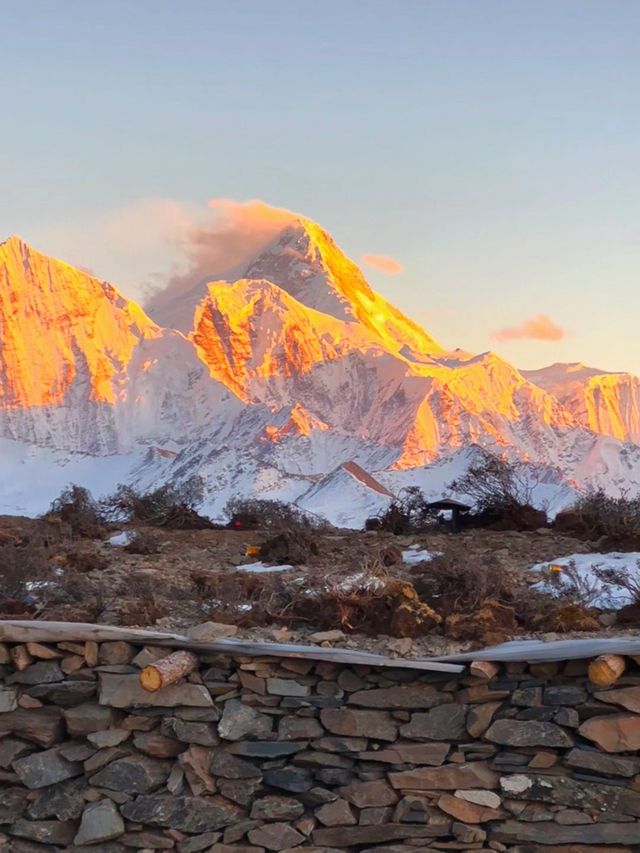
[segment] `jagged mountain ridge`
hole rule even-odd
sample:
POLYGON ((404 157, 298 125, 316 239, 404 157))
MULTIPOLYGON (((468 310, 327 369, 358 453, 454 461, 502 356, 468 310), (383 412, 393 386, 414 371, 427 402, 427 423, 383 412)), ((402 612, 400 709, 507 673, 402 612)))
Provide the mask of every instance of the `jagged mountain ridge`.
POLYGON ((125 298, 115 287, 65 263, 42 254, 14 236, 0 245, 0 436, 54 449, 98 455, 126 451, 138 440, 192 438, 215 416, 227 418, 242 405, 224 386, 212 380, 190 341, 175 331, 154 324, 138 304, 125 298))
POLYGON ((611 436, 621 440, 640 444, 640 378, 624 372, 615 373, 588 367, 580 363, 557 364, 535 371, 521 371, 525 378, 554 395, 581 425, 594 432, 611 436))
MULTIPOLYGON (((621 489, 639 481, 640 449, 612 438, 613 415, 590 420, 565 392, 542 375, 520 372, 494 354, 449 353, 369 287, 362 274, 320 227, 302 219, 285 227, 232 282, 209 280, 163 307, 180 317, 192 316, 191 326, 181 331, 149 319, 144 310, 107 283, 39 253, 15 237, 0 245, 0 437, 65 453, 132 454, 132 478, 148 484, 199 476, 217 510, 222 496, 257 492, 299 501, 313 488, 313 505, 332 490, 319 487, 342 463, 353 460, 383 481, 395 471, 408 473, 474 444, 555 469, 571 485, 593 482, 621 489)), ((636 435, 636 410, 632 404, 621 408, 625 439, 636 435)))

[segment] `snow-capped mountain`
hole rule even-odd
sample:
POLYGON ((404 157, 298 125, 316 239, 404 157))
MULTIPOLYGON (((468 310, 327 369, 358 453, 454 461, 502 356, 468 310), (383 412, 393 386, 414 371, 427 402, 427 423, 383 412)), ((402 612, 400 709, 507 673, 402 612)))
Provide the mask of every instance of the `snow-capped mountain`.
POLYGON ((110 284, 34 250, 16 237, 0 245, 0 435, 4 448, 0 471, 13 477, 22 464, 25 483, 0 493, 3 510, 37 511, 59 491, 60 467, 101 492, 125 478, 145 486, 199 476, 210 512, 219 516, 228 497, 255 494, 294 501, 343 523, 361 523, 363 514, 389 500, 388 493, 414 482, 433 494, 444 491, 443 470, 458 470, 476 445, 550 470, 544 499, 554 506, 590 482, 615 490, 640 484, 640 427, 638 378, 558 365, 541 371, 521 372, 493 353, 450 352, 371 289, 359 269, 319 226, 302 217, 290 222, 228 282, 209 278, 149 310, 154 319, 110 284), (30 477, 41 466, 56 467, 55 492, 40 492, 37 507, 30 496, 30 477), (94 482, 80 458, 94 456, 94 482))
POLYGON ((556 364, 539 370, 521 372, 527 379, 555 396, 573 415, 579 423, 594 432, 612 436, 621 440, 640 443, 640 378, 627 373, 614 373, 588 367, 580 363, 556 364))

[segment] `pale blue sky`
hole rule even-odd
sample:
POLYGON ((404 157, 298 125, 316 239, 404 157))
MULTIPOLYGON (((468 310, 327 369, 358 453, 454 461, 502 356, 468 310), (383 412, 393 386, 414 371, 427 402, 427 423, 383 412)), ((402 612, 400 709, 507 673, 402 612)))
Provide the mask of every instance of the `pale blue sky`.
POLYGON ((640 370, 637 328, 640 312, 640 2, 629 0, 332 0, 307 5, 291 0, 208 1, 120 0, 98 3, 75 0, 23 0, 2 5, 2 88, 0 237, 17 232, 43 249, 109 277, 129 293, 138 293, 150 275, 168 271, 167 233, 141 214, 150 199, 174 199, 182 209, 199 209, 212 197, 257 198, 304 213, 324 225, 353 258, 367 252, 390 254, 404 264, 405 272, 393 278, 367 270, 371 283, 447 345, 476 350, 493 348, 521 367, 536 367, 555 360, 580 360, 609 369, 640 370), (490 333, 543 313, 568 331, 564 340, 498 342, 490 333), (113 222, 124 222, 132 239, 142 229, 140 251, 113 237, 113 222))

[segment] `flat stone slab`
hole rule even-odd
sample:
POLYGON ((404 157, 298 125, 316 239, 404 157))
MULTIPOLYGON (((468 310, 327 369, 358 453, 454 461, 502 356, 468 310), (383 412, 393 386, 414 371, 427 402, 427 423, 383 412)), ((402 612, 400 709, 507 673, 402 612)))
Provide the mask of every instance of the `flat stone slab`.
POLYGON ((389 779, 393 787, 397 789, 433 791, 434 790, 481 789, 497 789, 499 780, 499 775, 488 767, 485 762, 472 762, 467 764, 449 764, 439 767, 421 768, 403 772, 389 773, 389 779))
POLYGON ((121 814, 127 819, 134 822, 175 829, 189 833, 206 833, 234 823, 242 818, 243 811, 227 801, 213 797, 208 798, 159 795, 140 796, 133 801, 124 804, 121 808, 121 814))
POLYGON ((123 675, 101 672, 100 677, 99 704, 119 708, 192 706, 193 707, 207 707, 213 705, 213 699, 204 685, 192 684, 187 682, 169 686, 154 692, 147 691, 141 686, 138 674, 128 675, 123 675))
POLYGON ((556 724, 548 722, 506 719, 501 719, 494 722, 486 732, 484 736, 487 740, 503 745, 519 747, 542 746, 567 748, 574 746, 574 741, 570 734, 556 724))
POLYGON ((65 759, 56 748, 30 754, 13 762, 13 768, 23 784, 32 789, 42 788, 80 775, 84 772, 83 764, 79 762, 71 762, 65 759))

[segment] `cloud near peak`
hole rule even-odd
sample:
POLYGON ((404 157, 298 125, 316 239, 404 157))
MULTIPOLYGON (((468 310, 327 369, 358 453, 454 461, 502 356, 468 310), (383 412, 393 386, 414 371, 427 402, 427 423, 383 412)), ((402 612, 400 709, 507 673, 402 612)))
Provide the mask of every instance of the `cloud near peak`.
POLYGON ((387 275, 394 276, 399 274, 404 271, 404 265, 390 255, 366 253, 361 256, 361 261, 368 266, 373 268, 387 275))
POLYGON ((539 314, 517 325, 505 327, 494 332, 492 337, 499 341, 528 340, 534 340, 551 342, 562 340, 566 335, 566 330, 557 324, 546 314, 539 314))

